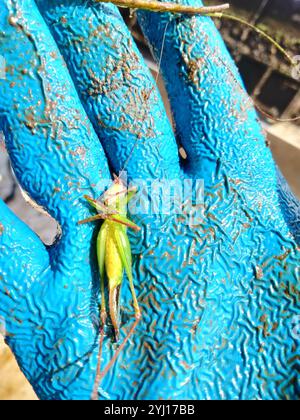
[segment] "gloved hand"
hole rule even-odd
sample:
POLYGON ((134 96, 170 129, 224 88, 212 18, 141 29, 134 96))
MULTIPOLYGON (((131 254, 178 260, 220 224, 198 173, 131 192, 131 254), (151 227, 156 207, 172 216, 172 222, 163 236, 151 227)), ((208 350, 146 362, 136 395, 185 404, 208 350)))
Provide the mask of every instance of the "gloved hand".
MULTIPOLYGON (((82 196, 87 194, 97 197, 104 191, 102 181, 123 168, 136 141, 137 145, 126 168, 130 180, 205 180, 204 203, 194 208, 193 224, 186 214, 133 214, 129 216, 142 228, 141 233, 130 233, 134 259, 134 280, 143 316, 135 334, 99 388, 99 398, 138 399, 295 399, 299 398, 299 345, 294 323, 299 313, 299 249, 296 242, 299 225, 299 203, 278 180, 276 169, 255 112, 241 86, 239 76, 210 18, 156 15, 145 12, 139 14, 140 23, 156 55, 160 53, 165 28, 168 21, 162 66, 176 125, 176 138, 188 153, 185 161, 179 160, 177 143, 154 83, 116 8, 110 5, 77 0, 0 0, 0 53, 6 60, 6 80, 0 80, 0 123, 15 172, 23 188, 59 222, 62 233, 53 246, 48 247, 1 202, 0 257, 0 318, 6 331, 6 340, 38 396, 44 399, 90 399, 96 372, 99 333, 99 282, 94 240, 100 225, 78 226, 77 222, 92 213, 82 196)), ((123 338, 134 320, 128 282, 125 278, 121 298, 121 334, 123 338)), ((113 342, 111 330, 107 327, 102 366, 106 365, 117 347, 113 342)))

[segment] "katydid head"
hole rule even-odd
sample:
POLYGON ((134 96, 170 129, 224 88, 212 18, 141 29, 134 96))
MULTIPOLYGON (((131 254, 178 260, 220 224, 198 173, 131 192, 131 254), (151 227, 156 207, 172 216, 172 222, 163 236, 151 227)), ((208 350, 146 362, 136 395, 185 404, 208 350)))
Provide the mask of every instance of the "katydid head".
POLYGON ((117 213, 121 215, 127 215, 127 205, 129 202, 137 192, 137 188, 133 187, 127 188, 121 178, 114 175, 114 181, 110 188, 104 192, 104 193, 100 198, 101 201, 110 213, 117 213))
POLYGON ((134 187, 127 189, 120 178, 116 178, 111 187, 103 193, 98 200, 96 200, 86 195, 84 196, 85 200, 99 213, 96 215, 80 221, 77 223, 80 225, 101 220, 105 220, 125 226, 134 230, 139 231, 141 228, 127 218, 127 205, 136 193, 137 189, 134 187))
POLYGON ((127 189, 123 183, 119 178, 116 178, 111 186, 104 193, 102 197, 102 201, 105 206, 109 208, 112 208, 119 212, 123 214, 126 212, 126 203, 127 189))

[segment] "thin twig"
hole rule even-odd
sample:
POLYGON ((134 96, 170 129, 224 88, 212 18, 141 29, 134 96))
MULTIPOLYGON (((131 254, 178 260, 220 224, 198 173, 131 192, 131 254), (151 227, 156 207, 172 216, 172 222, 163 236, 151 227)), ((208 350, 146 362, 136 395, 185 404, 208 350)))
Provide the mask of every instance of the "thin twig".
POLYGON ((168 2, 161 2, 149 0, 93 0, 98 3, 100 2, 107 3, 112 3, 120 7, 135 9, 139 9, 146 10, 154 12, 167 12, 184 14, 201 15, 205 15, 211 13, 217 13, 226 10, 230 7, 229 4, 225 4, 221 5, 205 7, 197 7, 186 5, 179 4, 168 2))
POLYGON ((207 15, 213 18, 217 18, 221 19, 223 18, 243 24, 247 26, 253 30, 266 39, 280 51, 292 65, 296 65, 295 61, 279 43, 273 38, 265 32, 258 27, 239 17, 233 15, 221 13, 208 13, 207 15))
MULTIPOLYGON (((207 15, 213 18, 219 18, 219 19, 223 18, 243 24, 253 30, 261 36, 269 41, 275 48, 281 52, 291 65, 295 65, 296 64, 294 60, 282 46, 273 38, 270 35, 263 31, 258 27, 254 25, 239 17, 233 15, 221 13, 212 13, 207 15)), ((254 101, 254 106, 261 114, 270 119, 277 122, 295 122, 300 120, 300 115, 293 118, 278 118, 273 116, 264 110, 254 101)), ((237 85, 239 85, 233 74, 229 68, 225 65, 231 73, 236 81, 237 85)))

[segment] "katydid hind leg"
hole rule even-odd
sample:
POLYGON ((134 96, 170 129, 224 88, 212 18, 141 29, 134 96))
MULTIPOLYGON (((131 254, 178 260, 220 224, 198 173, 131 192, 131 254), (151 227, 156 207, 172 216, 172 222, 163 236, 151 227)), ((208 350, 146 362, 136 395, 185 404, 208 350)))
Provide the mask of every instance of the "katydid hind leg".
POLYGON ((118 251, 119 254, 125 269, 127 276, 132 279, 132 259, 131 248, 129 240, 127 235, 123 228, 117 225, 114 229, 114 235, 118 251))
POLYGON ((135 312, 140 314, 140 310, 137 299, 133 282, 132 267, 132 256, 130 243, 126 232, 121 228, 115 228, 114 231, 115 238, 119 254, 124 266, 127 276, 129 280, 131 292, 132 293, 133 301, 135 312))
POLYGON ((99 348, 97 362, 97 368, 93 391, 91 399, 94 400, 98 400, 98 390, 100 385, 101 379, 101 363, 105 331, 104 330, 106 322, 107 316, 106 304, 105 293, 105 258, 106 248, 107 230, 107 226, 105 222, 101 228, 97 240, 97 254, 100 277, 101 304, 100 313, 100 318, 99 341, 99 348))

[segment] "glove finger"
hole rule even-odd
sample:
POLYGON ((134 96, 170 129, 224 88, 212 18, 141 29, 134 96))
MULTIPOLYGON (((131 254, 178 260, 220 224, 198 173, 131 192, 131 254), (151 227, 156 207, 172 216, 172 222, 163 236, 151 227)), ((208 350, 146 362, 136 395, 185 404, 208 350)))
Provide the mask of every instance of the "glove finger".
POLYGON ((34 232, 11 212, 0 198, 0 332, 7 334, 16 334, 17 330, 20 326, 21 314, 26 306, 26 301, 28 297, 28 291, 31 285, 36 278, 40 279, 49 270, 49 256, 44 245, 34 232))
POLYGON ((81 227, 77 225, 77 221, 90 215, 90 209, 81 198, 86 191, 98 196, 102 191, 101 180, 110 178, 106 157, 97 136, 81 104, 64 62, 50 33, 33 0, 12 2, 1 0, 0 23, 2 30, 0 40, 0 53, 6 62, 6 77, 0 80, 0 128, 4 132, 8 151, 16 174, 22 186, 36 202, 46 208, 62 227, 62 238, 59 244, 52 248, 52 265, 58 264, 67 271, 77 266, 80 274, 83 260, 89 265, 89 250, 93 227, 89 225, 81 227))
MULTIPOLYGON (((191 174, 205 179, 206 185, 214 183, 219 169, 226 171, 227 176, 236 179, 241 179, 255 189, 258 183, 270 198, 274 190, 276 174, 270 151, 266 145, 261 126, 251 102, 244 90, 237 70, 213 22, 207 17, 169 15, 157 13, 138 12, 139 22, 154 51, 156 58, 160 56, 163 38, 165 33, 165 46, 162 61, 162 70, 173 111, 178 136, 187 153, 187 161, 186 170, 191 174)), ((201 6, 203 1, 189 0, 187 4, 201 6)))
POLYGON ((176 178, 179 172, 178 150, 174 135, 160 96, 153 79, 116 7, 106 4, 96 4, 92 1, 76 2, 65 0, 48 1, 36 0, 42 14, 48 24, 66 62, 88 115, 101 141, 114 172, 118 173, 126 166, 129 178, 157 178, 161 177, 176 178))

